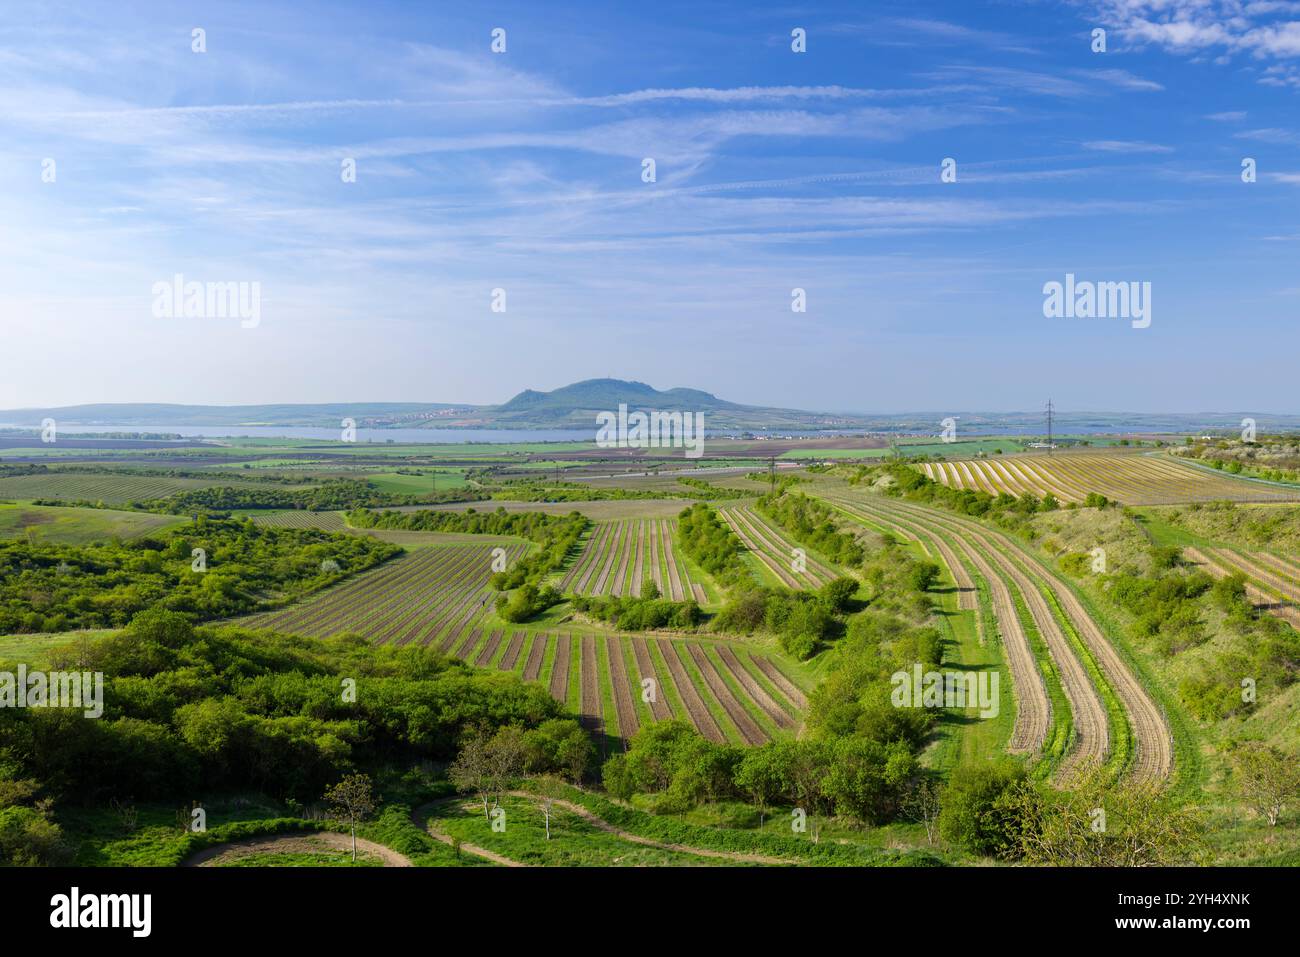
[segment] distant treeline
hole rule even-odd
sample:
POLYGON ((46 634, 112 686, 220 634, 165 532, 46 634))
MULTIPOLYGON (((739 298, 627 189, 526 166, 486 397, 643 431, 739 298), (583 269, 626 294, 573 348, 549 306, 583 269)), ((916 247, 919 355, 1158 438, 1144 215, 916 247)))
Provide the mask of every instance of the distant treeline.
POLYGON ((185 491, 148 504, 151 510, 182 514, 190 513, 196 510, 227 511, 250 509, 290 509, 316 511, 337 511, 367 507, 386 507, 482 500, 486 495, 480 490, 467 487, 437 491, 416 495, 383 492, 366 481, 339 479, 304 488, 292 489, 251 489, 222 486, 185 491))

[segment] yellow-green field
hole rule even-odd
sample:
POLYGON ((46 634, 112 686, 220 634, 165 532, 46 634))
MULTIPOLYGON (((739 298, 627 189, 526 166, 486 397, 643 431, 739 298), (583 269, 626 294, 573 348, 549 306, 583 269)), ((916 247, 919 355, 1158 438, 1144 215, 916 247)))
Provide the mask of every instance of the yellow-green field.
POLYGON ((61 544, 85 544, 98 540, 115 538, 130 539, 161 531, 184 522, 186 518, 178 516, 89 508, 0 504, 0 538, 27 538, 61 544))

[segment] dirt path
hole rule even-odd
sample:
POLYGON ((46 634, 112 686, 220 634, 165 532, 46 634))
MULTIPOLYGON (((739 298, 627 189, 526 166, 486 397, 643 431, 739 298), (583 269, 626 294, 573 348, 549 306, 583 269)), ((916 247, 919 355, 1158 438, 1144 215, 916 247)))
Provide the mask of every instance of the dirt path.
MULTIPOLYGON (((436 806, 464 799, 457 797, 453 797, 427 803, 418 807, 411 812, 412 822, 436 840, 449 846, 455 846, 454 838, 436 829, 432 820, 428 818, 428 811, 436 806)), ((525 867, 530 866, 482 847, 462 841, 459 846, 462 851, 506 867, 525 867)))
POLYGON ((1208 550, 1213 559, 1232 566, 1244 573, 1247 577, 1271 588, 1280 597, 1276 600, 1281 603, 1294 603, 1300 599, 1300 588, 1295 583, 1288 581, 1269 567, 1259 562, 1254 554, 1243 554, 1228 548, 1218 548, 1208 550))
POLYGON ((598 662, 595 636, 584 635, 580 637, 579 688, 580 717, 591 731, 603 734, 603 703, 601 699, 598 671, 598 662))
POLYGON ((637 523, 637 537, 633 575, 630 594, 634 597, 640 597, 644 579, 644 554, 646 541, 646 522, 640 519, 637 523))
POLYGON ((619 539, 616 544, 615 550, 616 564, 611 566, 612 574, 605 592, 619 598, 624 594, 624 582, 631 557, 630 541, 633 536, 633 524, 630 520, 620 523, 619 539))
POLYGON ((503 632, 499 630, 492 632, 489 638, 483 645, 475 659, 474 663, 476 667, 485 667, 489 665, 498 648, 503 636, 503 632))
MULTIPOLYGON (((721 851, 673 843, 662 842, 635 834, 611 824, 580 804, 556 798, 554 804, 582 818, 599 829, 629 842, 668 851, 690 854, 696 856, 779 866, 798 865, 799 861, 757 854, 721 851)), ((512 796, 536 800, 538 795, 525 791, 511 791, 512 796)))
MULTIPOLYGON (((251 854, 260 853, 298 853, 319 851, 319 845, 324 843, 329 849, 352 851, 351 835, 327 831, 304 831, 300 832, 254 837, 215 845, 199 851, 182 861, 181 866, 211 866, 217 859, 235 851, 246 851, 251 854)), ((380 858, 387 867, 413 867, 409 858, 383 845, 358 837, 356 841, 357 850, 380 858)))
POLYGON ((531 681, 539 678, 549 638, 548 634, 539 632, 533 635, 523 673, 524 680, 531 681))
POLYGON ((1110 750, 1109 724, 1106 706, 1090 675, 1035 581, 1017 564, 1001 554, 994 543, 982 536, 973 536, 978 543, 984 545, 1016 584, 1057 667, 1063 690, 1070 705, 1077 743, 1060 765, 1057 776, 1063 779, 1069 777, 1082 764, 1104 762, 1110 750))
POLYGON ((792 573, 787 572, 781 563, 760 546, 758 536, 753 533, 738 509, 718 510, 727 523, 737 535, 743 546, 765 566, 786 586, 797 590, 802 587, 792 573))
POLYGON ((790 729, 795 726, 795 720, 772 697, 746 669, 731 649, 720 643, 716 648, 720 658, 736 682, 740 684, 750 697, 779 728, 790 729))
POLYGON ((522 645, 526 635, 525 631, 515 631, 498 665, 498 670, 509 671, 513 670, 517 664, 522 645))
POLYGON ((805 710, 808 705, 807 698, 803 691, 778 669, 774 663, 766 656, 750 653, 750 659, 795 705, 798 710, 805 710))
POLYGON ((610 636, 601 639, 605 645, 610 679, 613 689, 613 696, 619 737, 623 739, 625 746, 638 729, 639 723, 636 712, 632 690, 627 671, 622 639, 610 636))
POLYGON ((658 521, 651 519, 649 523, 649 535, 648 552, 649 574, 654 580, 660 591, 661 595, 671 596, 664 580, 664 572, 661 566, 661 551, 662 553, 660 526, 658 521))
POLYGON ((567 703, 571 671, 570 658, 572 650, 572 638, 569 634, 557 635, 557 644, 550 678, 549 689, 551 696, 562 704, 567 703))

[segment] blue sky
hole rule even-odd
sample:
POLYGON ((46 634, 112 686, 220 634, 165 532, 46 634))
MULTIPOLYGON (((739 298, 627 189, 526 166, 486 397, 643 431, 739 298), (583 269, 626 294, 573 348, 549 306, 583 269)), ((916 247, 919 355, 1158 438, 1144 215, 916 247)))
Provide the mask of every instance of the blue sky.
POLYGON ((1050 394, 1062 410, 1300 412, 1295 376, 1300 330, 1300 1, 919 2, 752 6, 746 3, 562 4, 302 3, 12 4, 0 24, 0 407, 119 401, 238 403, 374 400, 500 402, 517 391, 607 375, 706 389, 735 401, 840 411, 1037 409, 1050 394), (1068 273, 1090 280, 1152 283, 1152 324, 1043 317, 1043 285, 1068 273), (178 273, 193 281, 261 283, 261 322, 153 316, 151 288, 178 273), (807 313, 790 311, 792 288, 806 289, 807 313), (807 30, 807 53, 791 51, 791 29, 807 30), (1257 160, 1257 182, 1241 182, 1242 158, 1257 160), (1107 52, 1090 51, 1093 28, 1107 30, 1107 52), (945 157, 957 160, 957 182, 939 181, 945 157), (506 30, 506 53, 490 51, 492 29, 506 30), (492 289, 506 289, 506 313, 490 310, 492 289), (193 28, 206 31, 206 53, 191 51, 193 28), (641 182, 644 158, 655 159, 657 182, 641 182), (356 160, 355 184, 339 175, 346 158, 356 160), (42 182, 42 160, 55 160, 55 182, 42 182))

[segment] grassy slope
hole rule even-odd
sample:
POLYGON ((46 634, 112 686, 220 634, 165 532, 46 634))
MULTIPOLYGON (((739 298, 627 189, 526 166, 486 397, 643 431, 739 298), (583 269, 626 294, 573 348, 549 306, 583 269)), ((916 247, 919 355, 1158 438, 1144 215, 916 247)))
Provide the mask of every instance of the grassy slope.
POLYGON ((62 544, 82 545, 113 538, 131 539, 170 528, 186 521, 186 517, 101 509, 7 504, 0 504, 0 538, 22 538, 30 535, 34 540, 62 544))

